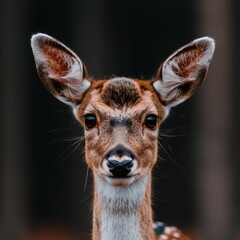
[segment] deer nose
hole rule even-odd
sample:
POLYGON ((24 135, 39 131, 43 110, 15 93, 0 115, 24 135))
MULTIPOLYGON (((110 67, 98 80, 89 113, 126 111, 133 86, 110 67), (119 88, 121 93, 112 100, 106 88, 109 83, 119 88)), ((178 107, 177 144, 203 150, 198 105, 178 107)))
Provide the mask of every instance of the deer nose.
POLYGON ((117 146, 111 151, 107 155, 107 167, 108 167, 110 172, 112 173, 114 177, 126 177, 131 170, 134 164, 133 163, 134 156, 133 155, 131 152, 122 146, 117 146))
POLYGON ((113 175, 115 177, 126 177, 129 172, 130 172, 132 167, 133 167, 133 161, 131 160, 124 160, 120 162, 121 161, 113 160, 108 160, 107 165, 109 169, 109 170, 113 175))

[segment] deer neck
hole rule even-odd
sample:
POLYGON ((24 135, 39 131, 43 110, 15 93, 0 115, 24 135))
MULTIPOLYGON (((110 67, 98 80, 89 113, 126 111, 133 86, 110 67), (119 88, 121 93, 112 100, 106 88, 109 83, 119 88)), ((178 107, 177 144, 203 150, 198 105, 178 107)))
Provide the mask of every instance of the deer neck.
POLYGON ((148 175, 126 187, 115 187, 110 185, 104 180, 95 176, 94 208, 93 213, 93 240, 141 240, 154 239, 151 202, 151 174, 149 173, 148 175))

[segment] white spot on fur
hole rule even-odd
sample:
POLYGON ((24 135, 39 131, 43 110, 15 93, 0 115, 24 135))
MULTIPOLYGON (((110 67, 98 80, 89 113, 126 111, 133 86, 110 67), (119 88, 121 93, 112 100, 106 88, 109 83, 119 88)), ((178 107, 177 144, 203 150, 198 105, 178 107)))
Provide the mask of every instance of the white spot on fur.
POLYGON ((154 222, 153 224, 153 228, 156 229, 156 228, 165 226, 166 225, 162 222, 154 222))
POLYGON ((169 239, 167 235, 164 234, 160 236, 160 239, 163 240, 168 240, 169 239))
POLYGON ((173 230, 171 227, 165 227, 164 232, 164 233, 169 234, 171 234, 173 230))
POLYGON ((180 238, 180 233, 176 232, 172 234, 174 235, 173 236, 176 238, 180 238))

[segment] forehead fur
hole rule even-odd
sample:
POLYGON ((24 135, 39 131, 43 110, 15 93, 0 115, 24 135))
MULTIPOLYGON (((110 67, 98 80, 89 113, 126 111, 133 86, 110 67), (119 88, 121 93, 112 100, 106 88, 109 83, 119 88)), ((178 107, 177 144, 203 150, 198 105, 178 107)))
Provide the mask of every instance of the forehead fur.
POLYGON ((123 108, 124 106, 128 107, 136 105, 139 101, 142 95, 139 87, 137 83, 133 80, 125 78, 116 78, 112 79, 106 83, 102 90, 101 97, 102 101, 107 105, 114 108, 123 108))
POLYGON ((112 78, 114 79, 102 80, 92 80, 91 91, 88 91, 83 100, 79 108, 76 109, 75 113, 76 117, 80 119, 83 115, 90 112, 94 112, 96 110, 102 114, 113 115, 118 118, 123 116, 123 108, 124 110, 124 116, 129 117, 133 115, 142 111, 148 110, 159 115, 162 120, 166 115, 164 108, 159 98, 154 90, 152 86, 152 80, 143 80, 123 78, 112 78))

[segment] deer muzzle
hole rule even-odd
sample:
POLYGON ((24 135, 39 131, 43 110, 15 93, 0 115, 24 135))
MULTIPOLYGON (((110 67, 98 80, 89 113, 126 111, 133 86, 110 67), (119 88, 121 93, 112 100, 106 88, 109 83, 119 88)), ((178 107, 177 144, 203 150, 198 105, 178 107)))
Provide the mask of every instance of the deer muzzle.
POLYGON ((111 177, 120 178, 124 178, 126 177, 131 176, 131 172, 134 172, 138 164, 135 156, 132 152, 132 151, 121 145, 118 145, 108 152, 105 156, 103 162, 103 168, 109 173, 111 177))

